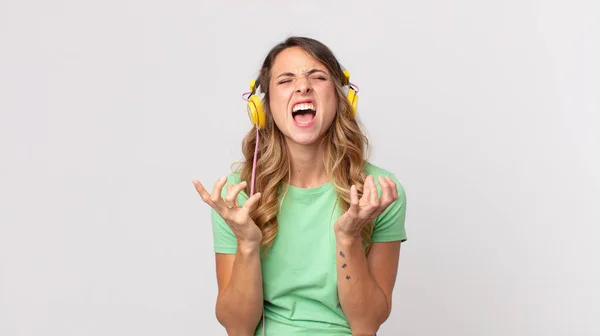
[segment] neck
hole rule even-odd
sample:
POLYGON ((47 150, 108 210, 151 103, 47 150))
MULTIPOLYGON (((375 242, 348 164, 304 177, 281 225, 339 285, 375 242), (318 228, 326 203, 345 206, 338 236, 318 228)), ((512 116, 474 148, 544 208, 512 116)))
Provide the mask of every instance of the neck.
POLYGON ((291 168, 290 185, 301 188, 310 188, 320 186, 328 181, 323 158, 324 150, 324 146, 317 144, 310 145, 308 146, 295 144, 288 141, 288 147, 289 151, 291 168))

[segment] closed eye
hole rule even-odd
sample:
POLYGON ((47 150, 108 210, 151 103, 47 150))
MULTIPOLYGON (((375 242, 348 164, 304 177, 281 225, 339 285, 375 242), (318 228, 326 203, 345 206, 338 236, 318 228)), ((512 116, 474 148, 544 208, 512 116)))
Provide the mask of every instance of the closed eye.
MULTIPOLYGON (((328 80, 328 77, 324 76, 313 76, 312 79, 316 79, 319 80, 324 81, 328 80)), ((288 83, 292 81, 292 79, 288 78, 286 79, 284 79, 276 83, 279 84, 277 85, 288 83)))
POLYGON ((317 76, 312 76, 311 79, 324 80, 322 81, 327 80, 328 80, 328 77, 321 75, 315 75, 317 76))

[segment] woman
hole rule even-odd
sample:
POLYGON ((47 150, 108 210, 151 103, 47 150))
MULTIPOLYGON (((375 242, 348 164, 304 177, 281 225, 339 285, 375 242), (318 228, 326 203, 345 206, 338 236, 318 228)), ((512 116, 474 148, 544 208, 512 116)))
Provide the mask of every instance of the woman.
POLYGON ((407 240, 404 225, 406 200, 404 190, 393 174, 368 162, 366 158, 368 142, 356 121, 354 108, 345 90, 349 80, 331 51, 320 42, 309 38, 291 37, 273 48, 265 58, 257 81, 264 95, 263 102, 265 119, 249 132, 243 142, 244 159, 239 170, 218 180, 210 193, 196 180, 194 185, 204 201, 211 206, 217 279, 219 292, 216 304, 216 317, 230 335, 374 335, 390 314, 393 288, 396 278, 401 242, 407 240), (256 143, 259 155, 254 165, 256 143))

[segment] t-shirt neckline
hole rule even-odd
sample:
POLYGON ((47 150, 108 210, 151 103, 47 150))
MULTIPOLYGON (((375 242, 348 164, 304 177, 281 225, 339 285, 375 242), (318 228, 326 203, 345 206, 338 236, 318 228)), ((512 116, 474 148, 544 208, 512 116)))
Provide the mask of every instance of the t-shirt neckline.
POLYGON ((287 187, 287 194, 298 195, 312 195, 316 194, 323 193, 332 189, 333 189, 333 185, 331 181, 325 183, 318 186, 306 188, 297 187, 292 185, 290 185, 284 182, 282 184, 282 191, 285 192, 287 187))

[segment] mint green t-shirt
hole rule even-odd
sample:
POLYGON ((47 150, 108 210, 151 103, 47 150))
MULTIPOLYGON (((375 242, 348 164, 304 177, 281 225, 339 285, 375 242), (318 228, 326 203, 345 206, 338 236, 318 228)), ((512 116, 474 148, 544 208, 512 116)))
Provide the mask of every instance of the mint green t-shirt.
MULTIPOLYGON (((336 220, 342 213, 336 203, 336 193, 331 182, 312 188, 282 187, 287 190, 277 216, 279 227, 273 245, 261 259, 262 266, 265 319, 265 335, 275 335, 348 336, 352 334, 347 320, 341 308, 337 290, 336 245, 333 227, 336 220)), ((390 176, 397 186, 399 197, 376 220, 371 242, 405 241, 407 238, 405 229, 406 197, 404 188, 393 174, 368 162, 365 166, 366 175, 373 175, 380 195, 381 189, 377 181, 378 176, 390 176)), ((216 212, 212 209, 212 223, 215 253, 236 254, 237 241, 231 229, 216 212)), ((231 173, 226 184, 237 184, 240 180, 239 175, 231 173)), ((241 207, 248 197, 245 193, 240 193, 238 203, 241 207)), ((262 335, 262 319, 256 329, 256 335, 262 335)), ((223 196, 226 192, 226 185, 223 189, 223 196)))

